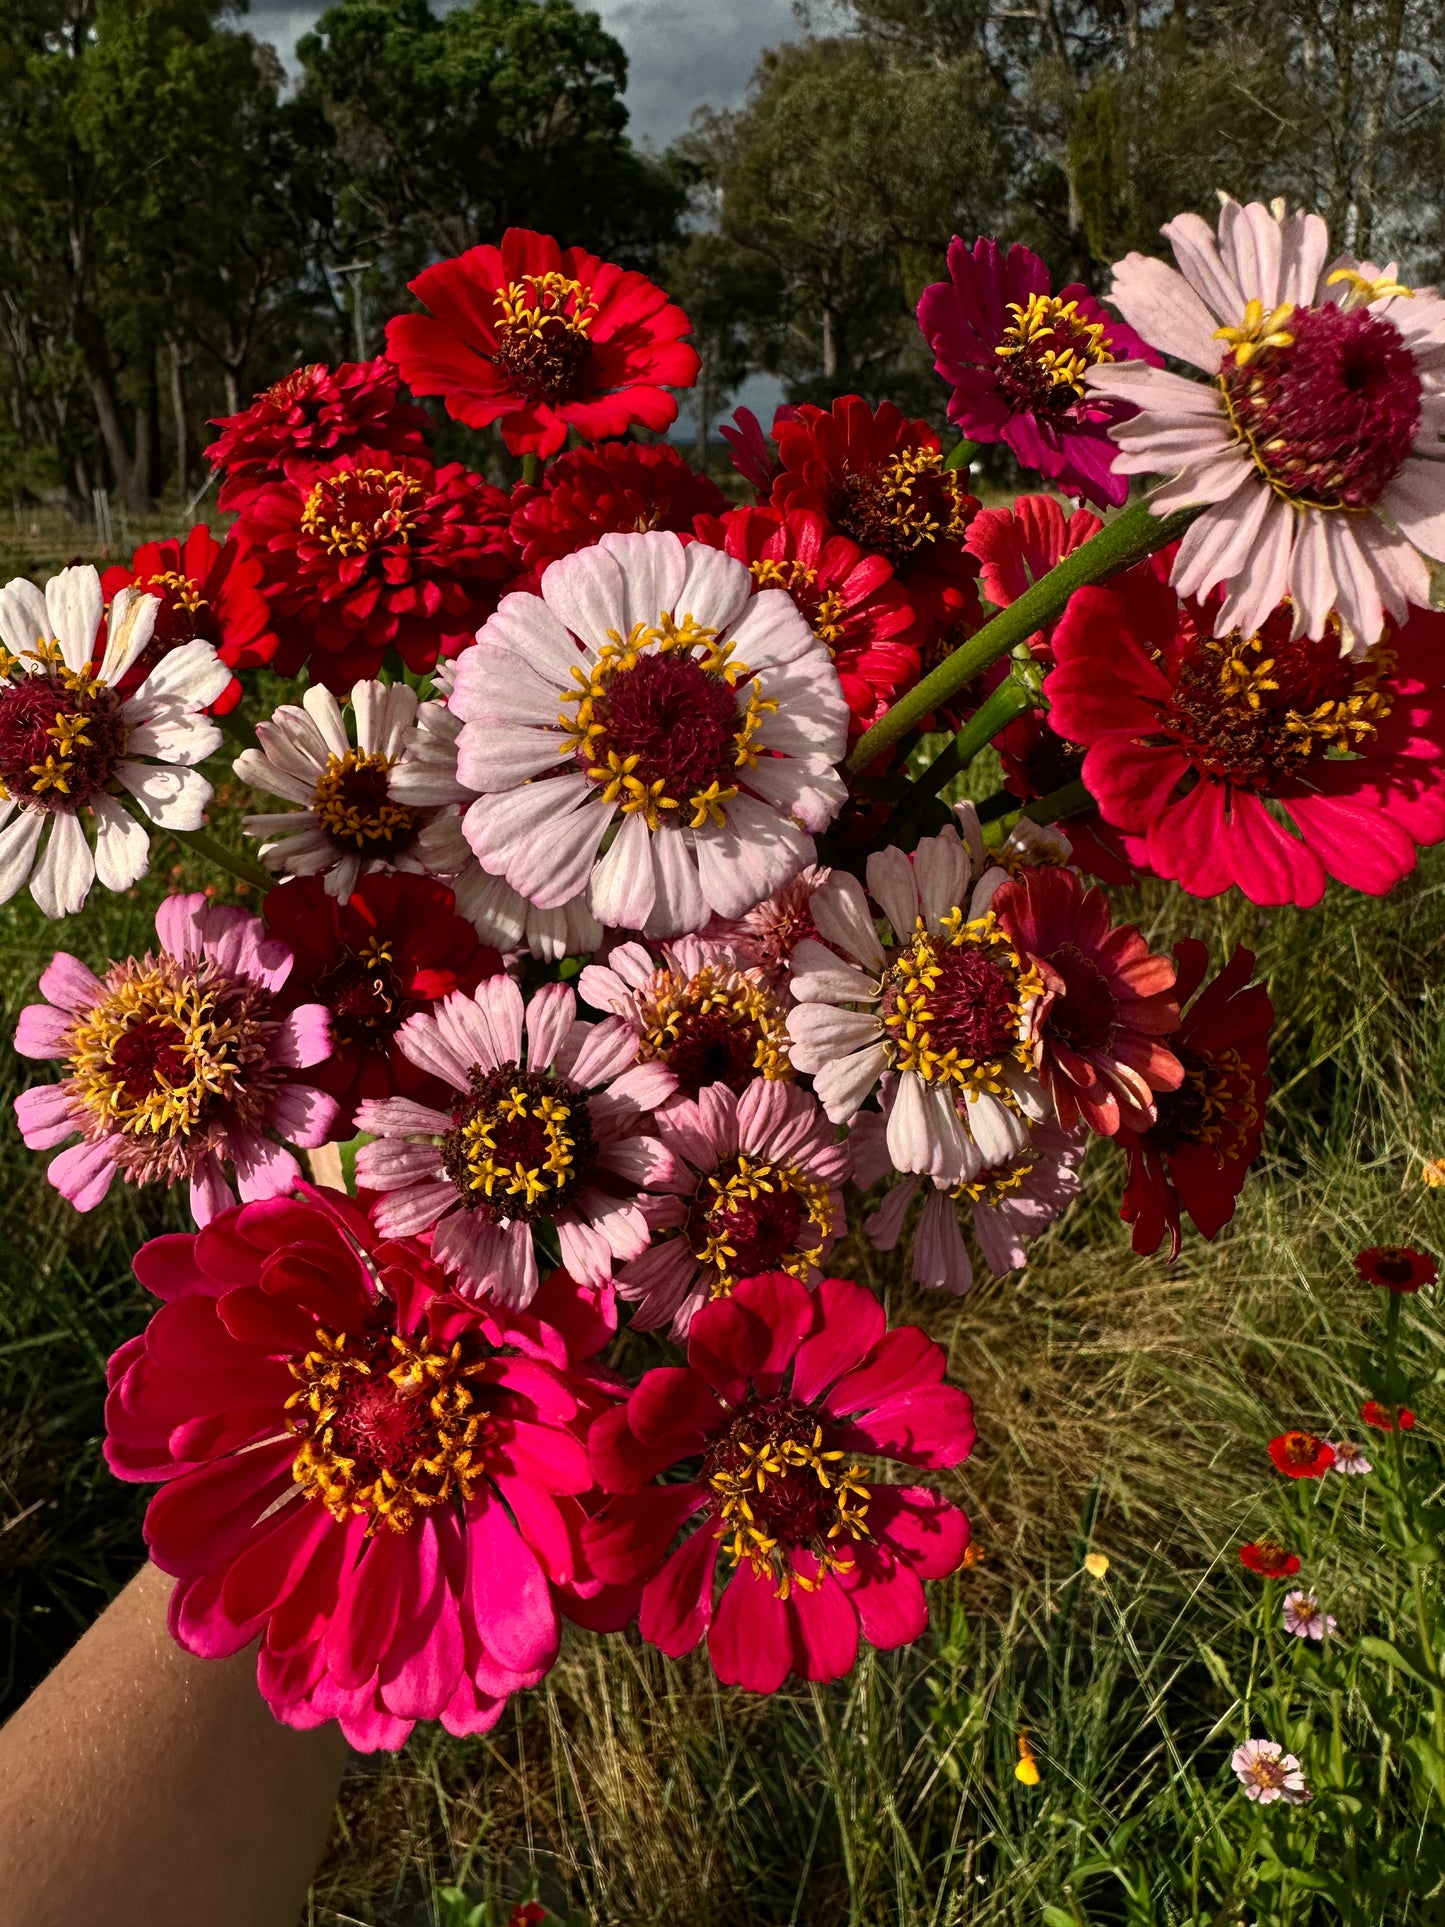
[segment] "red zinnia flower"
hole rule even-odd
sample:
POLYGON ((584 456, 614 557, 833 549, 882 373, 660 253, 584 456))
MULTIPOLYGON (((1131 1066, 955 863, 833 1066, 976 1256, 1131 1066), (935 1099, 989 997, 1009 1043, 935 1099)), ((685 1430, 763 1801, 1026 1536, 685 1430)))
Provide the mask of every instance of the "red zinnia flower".
POLYGON ((1358 1253, 1354 1261, 1357 1273, 1364 1282, 1382 1287, 1395 1294, 1414 1294, 1424 1286, 1435 1283, 1439 1275, 1437 1262, 1428 1254, 1410 1247, 1385 1246, 1368 1248, 1358 1253))
POLYGON ((1188 937, 1174 946, 1178 970, 1175 991, 1181 1003, 1195 999, 1166 1043, 1185 1068, 1181 1085, 1156 1097, 1156 1121, 1144 1132, 1122 1127, 1117 1138, 1128 1157, 1128 1174, 1120 1216, 1133 1226, 1133 1250, 1145 1255, 1156 1250, 1168 1230, 1171 1262, 1181 1249, 1181 1209, 1209 1240, 1232 1218, 1246 1173, 1259 1154, 1269 1093, 1268 1042, 1274 1009, 1265 987, 1249 983, 1254 953, 1239 947, 1211 984, 1200 992, 1209 958, 1206 945, 1188 937))
POLYGON ((1006 933, 1042 974, 1047 992, 1042 1004, 1040 1075, 1053 1098, 1061 1128, 1073 1130, 1081 1120, 1100 1135, 1114 1136, 1123 1124, 1140 1131, 1155 1121, 1154 1093, 1174 1090, 1184 1078, 1183 1066, 1164 1041, 1180 1024, 1174 963, 1164 955, 1150 952, 1136 926, 1113 926, 1108 902, 1100 888, 1085 889, 1071 869, 1030 865, 1019 878, 1001 886, 991 905, 1006 933))
POLYGON ((586 442, 622 436, 635 424, 660 432, 677 417, 677 401, 667 389, 690 386, 697 377, 700 356, 681 340, 692 326, 686 314, 645 277, 528 229, 508 228, 499 246, 484 245, 426 269, 408 286, 432 314, 399 316, 387 323, 388 353, 415 394, 440 395, 453 418, 476 429, 498 420, 509 452, 549 455, 561 449, 571 428, 586 442))
POLYGON ((1255 903, 1313 905, 1331 876, 1359 891, 1382 896, 1414 866, 1417 848, 1445 838, 1445 615, 1422 610, 1357 660, 1340 655, 1335 641, 1292 637, 1295 610, 1282 604, 1256 634, 1213 636, 1214 605, 1182 601, 1164 580, 1169 558, 1163 555, 1102 586, 1077 591, 1053 632, 1056 667, 1045 682, 1052 728, 1084 749, 1083 779, 1106 820, 1121 830, 1129 859, 1199 896, 1216 895, 1235 883, 1255 903))
MULTIPOLYGON (((1003 609, 1103 528, 1102 520, 1090 510, 1078 508, 1067 515, 1053 496, 1019 496, 1009 508, 982 508, 972 520, 964 541, 981 566, 981 585, 988 600, 1003 609)), ((1054 624, 1027 639, 1035 657, 1052 663, 1051 641, 1054 624)))
POLYGON ((349 1199, 303 1187, 301 1195, 227 1210, 199 1234, 164 1235, 143 1246, 134 1263, 139 1279, 166 1302, 110 1362, 106 1458, 121 1479, 160 1483, 144 1525, 152 1559, 178 1580, 169 1622, 185 1649, 208 1658, 236 1653, 260 1637, 257 1684, 279 1720, 305 1728, 335 1717, 351 1744, 363 1750, 399 1747, 417 1719, 437 1719, 457 1735, 494 1726, 510 1693, 540 1681, 557 1655, 559 1587, 598 1588, 579 1568, 580 1495, 591 1483, 581 1429, 615 1394, 587 1363, 616 1326, 605 1296, 554 1273, 527 1314, 458 1299, 416 1241, 382 1243, 349 1199))
POLYGON ((325 468, 301 468, 255 494, 235 528, 236 536, 261 559, 274 624, 281 639, 275 667, 292 676, 306 663, 313 678, 337 692, 376 674, 388 649, 395 647, 410 670, 425 671, 464 648, 493 609, 515 565, 506 536, 509 509, 506 495, 456 463, 436 468, 425 462, 366 449, 325 468))
POLYGON ((1274 1579, 1292 1576, 1300 1570, 1301 1562, 1299 1556, 1291 1552, 1279 1541, 1266 1537, 1257 1541, 1247 1543, 1240 1548, 1240 1560, 1247 1569, 1266 1578, 1274 1579))
POLYGON ((513 591, 537 592, 537 579, 552 560, 595 544, 604 533, 667 530, 686 535, 692 532, 694 516, 716 514, 727 508, 726 499, 711 478, 696 473, 672 446, 612 442, 597 448, 576 448, 558 457, 546 470, 541 486, 519 485, 512 493, 510 533, 527 573, 510 584, 513 591))
MULTIPOLYGON (((1396 1420, 1390 1408, 1372 1399, 1361 1407, 1361 1417, 1364 1423, 1378 1431, 1388 1433, 1396 1430, 1396 1420)), ((1398 1412, 1398 1428, 1403 1431, 1413 1429, 1417 1417, 1409 1407, 1399 1407, 1398 1412)))
MULTIPOLYGON (((735 409, 731 423, 720 425, 719 434, 729 448, 732 464, 736 472, 753 485, 762 500, 768 497, 780 467, 768 433, 764 431, 756 414, 746 406, 735 409)), ((794 418, 798 411, 793 404, 783 404, 775 412, 772 432, 775 437, 780 422, 794 418)))
POLYGON ((352 1134, 354 1107, 364 1099, 400 1096, 435 1105, 447 1088, 413 1064, 400 1049, 395 1038, 404 1021, 459 989, 468 992, 501 969, 500 953, 480 942, 472 925, 456 913, 453 892, 430 876, 379 872, 363 876, 344 905, 327 893, 322 877, 296 877, 270 892, 262 905, 267 929, 289 945, 296 959, 287 986, 287 999, 324 1005, 331 1015, 333 1053, 313 1070, 313 1081, 337 1099, 340 1110, 332 1135, 342 1139, 352 1134))
POLYGON ((889 1331, 878 1299, 854 1283, 830 1277, 811 1293, 789 1275, 775 1272, 742 1280, 731 1296, 701 1307, 690 1326, 687 1367, 648 1371, 624 1407, 598 1420, 588 1438, 596 1481, 612 1496, 584 1530, 584 1544, 596 1576, 619 1584, 646 1574, 640 1617, 641 1636, 676 1658, 705 1636, 717 1677, 762 1692, 777 1691, 790 1671, 816 1681, 842 1677, 854 1663, 860 1630, 879 1649, 893 1649, 921 1635, 928 1621, 922 1581, 957 1569, 969 1540, 963 1513, 929 1489, 879 1482, 856 1461, 862 1455, 941 1469, 965 1459, 976 1437, 969 1399, 943 1382, 944 1352, 913 1325, 889 1331), (701 1455, 702 1468, 678 1483, 653 1484, 669 1467, 701 1455), (721 1551, 728 1571, 715 1606, 713 1574, 721 1551), (696 1528, 669 1550, 690 1521, 696 1528))
POLYGON ((1322 1477, 1335 1460, 1335 1451, 1328 1442, 1309 1432, 1298 1430, 1290 1430, 1270 1441, 1267 1450, 1277 1469, 1293 1479, 1322 1477))
POLYGON ((778 588, 788 594, 831 653, 850 712, 850 737, 861 735, 919 676, 919 652, 908 640, 915 624, 912 606, 883 555, 864 555, 854 541, 830 531, 822 516, 810 511, 743 506, 723 516, 700 515, 695 526, 698 538, 746 563, 759 589, 778 588))
MULTIPOLYGON (((160 599, 151 639, 119 685, 123 695, 133 692, 160 659, 186 642, 198 639, 211 643, 223 663, 233 669, 268 663, 277 650, 278 639, 272 631, 260 564, 233 539, 218 541, 205 524, 196 524, 186 538, 141 544, 128 567, 120 563, 104 571, 101 581, 107 604, 127 585, 160 599)), ((210 709, 215 714, 228 714, 241 699, 242 687, 236 677, 210 709)))
POLYGON ((392 457, 427 457, 426 413, 400 399, 397 373, 383 356, 363 363, 346 363, 333 370, 321 362, 299 368, 258 395, 247 410, 212 422, 222 433, 204 452, 212 467, 224 473, 217 504, 225 511, 240 510, 260 486, 279 481, 294 464, 328 464, 358 448, 385 449, 392 457))

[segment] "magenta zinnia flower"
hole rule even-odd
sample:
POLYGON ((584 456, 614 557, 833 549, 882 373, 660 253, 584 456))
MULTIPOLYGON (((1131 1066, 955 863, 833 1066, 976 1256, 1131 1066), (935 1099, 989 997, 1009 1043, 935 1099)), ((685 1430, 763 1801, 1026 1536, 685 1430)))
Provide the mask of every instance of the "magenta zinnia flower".
POLYGON ((243 1201, 261 1200, 288 1190, 301 1174, 296 1158, 275 1137, 306 1148, 328 1141, 337 1100, 293 1074, 325 1060, 331 1048, 330 1014, 320 1002, 285 1010, 281 996, 294 956, 286 943, 267 938, 260 918, 236 907, 209 905, 203 894, 169 896, 156 914, 159 951, 111 964, 103 980, 68 952, 56 953, 39 982, 47 1001, 22 1010, 14 1045, 24 1057, 59 1059, 66 1069, 60 1082, 29 1089, 14 1100, 22 1134, 31 1149, 52 1149, 79 1132, 81 1139, 50 1162, 49 1181, 80 1211, 89 1211, 105 1197, 117 1173, 133 1184, 189 1182, 191 1211, 199 1225, 236 1201, 223 1167, 231 1166, 243 1201))
POLYGON ((155 1563, 178 1580, 169 1621, 179 1644, 204 1657, 226 1657, 260 1637, 257 1684, 278 1719, 300 1728, 337 1718, 349 1743, 363 1750, 400 1747, 417 1719, 439 1719, 455 1735, 493 1727, 510 1693, 539 1682, 557 1654, 559 1586, 597 1592, 575 1560, 583 1512, 573 1497, 592 1483, 580 1431, 612 1394, 584 1363, 611 1335, 604 1297, 554 1273, 526 1316, 452 1296, 420 1244, 377 1244, 363 1214, 340 1195, 305 1189, 303 1199, 278 1199, 225 1212, 202 1233, 155 1238, 136 1255, 136 1276, 165 1303, 111 1361, 105 1456, 119 1478, 162 1485, 146 1513, 145 1536, 155 1563))
POLYGON ((1108 314, 1080 283, 1070 284, 1054 295, 1046 263, 1021 244, 1003 251, 992 237, 979 238, 971 249, 955 236, 946 254, 950 281, 927 286, 918 304, 918 323, 934 355, 936 371, 954 387, 946 412, 964 435, 978 442, 1005 442, 1023 466, 1045 476, 1066 493, 1117 506, 1127 498, 1128 478, 1113 471, 1115 453, 1107 431, 1133 410, 1112 398, 1086 392, 1084 378, 1089 369, 1124 359, 1162 365, 1161 359, 1133 329, 1108 314))
POLYGON ((744 1279, 730 1298, 702 1307, 691 1324, 688 1366, 647 1372, 625 1406, 602 1415, 589 1434, 589 1457, 598 1484, 614 1495, 584 1529, 584 1547, 597 1578, 621 1584, 645 1575, 640 1620, 641 1636, 676 1658, 705 1637, 717 1677, 762 1693, 778 1690, 790 1671, 819 1681, 841 1677, 854 1664, 860 1631, 876 1648, 893 1649, 919 1637, 928 1622, 922 1580, 945 1576, 960 1565, 970 1536, 964 1514, 928 1488, 883 1483, 859 1463, 860 1457, 942 1469, 966 1459, 976 1437, 969 1398, 942 1381, 945 1353, 913 1325, 887 1332, 884 1311, 870 1292, 847 1280, 825 1278, 813 1294, 786 1273, 744 1279), (653 1484, 658 1475, 701 1454, 701 1468, 678 1483, 653 1484), (714 1577, 720 1557, 726 1570, 721 1596, 714 1603, 714 1577))

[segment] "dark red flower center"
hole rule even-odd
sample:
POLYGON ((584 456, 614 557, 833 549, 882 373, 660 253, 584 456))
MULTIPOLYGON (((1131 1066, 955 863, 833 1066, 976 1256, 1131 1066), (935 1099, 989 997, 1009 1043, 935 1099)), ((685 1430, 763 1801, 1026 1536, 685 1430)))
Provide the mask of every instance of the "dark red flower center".
POLYGON ((1286 1575, 1290 1568, 1292 1556, 1288 1549, 1279 1541, 1266 1537, 1254 1542, 1244 1550, 1250 1555, 1249 1562, 1256 1571, 1267 1577, 1277 1577, 1286 1575))
POLYGON ((832 1227, 832 1210, 827 1190, 798 1167, 741 1152, 701 1180, 687 1208, 684 1235, 702 1266, 716 1269, 712 1296, 728 1295, 740 1279, 766 1271, 783 1270, 805 1279, 813 1270, 832 1227))
POLYGON ((316 984, 314 996, 331 1011, 334 1041, 339 1045, 354 1044, 371 1049, 383 1049, 416 1006, 405 997, 399 985, 389 943, 377 941, 362 951, 346 948, 316 984))
POLYGON ((1184 1079, 1176 1089, 1155 1092, 1156 1120, 1143 1137, 1148 1147, 1167 1154, 1189 1144, 1208 1147, 1222 1164, 1241 1155, 1248 1136, 1260 1122, 1255 1076, 1238 1052, 1233 1049, 1204 1053, 1171 1039, 1170 1048, 1184 1066, 1184 1079))
POLYGON ((555 271, 526 277, 497 292, 497 301, 503 316, 497 328, 497 344, 491 358, 513 391, 526 400, 554 405, 577 397, 591 386, 586 379, 592 354, 590 331, 597 314, 588 289, 555 271))
POLYGON ((350 750, 341 758, 332 753, 313 793, 312 806, 319 828, 340 851, 379 860, 391 860, 406 850, 416 833, 420 819, 417 811, 395 801, 390 795, 389 778, 392 759, 382 754, 350 750))
POLYGON ((52 813, 74 813, 96 792, 108 788, 125 747, 127 731, 120 715, 120 698, 114 691, 52 665, 0 688, 0 780, 8 796, 33 808, 52 813))
POLYGON ((418 480, 402 471, 367 467, 343 467, 313 483, 300 516, 303 533, 328 553, 344 560, 360 560, 380 550, 393 551, 412 542, 418 513, 426 501, 426 490, 418 480))
POLYGON ((754 1067, 760 1037, 755 1023, 736 1021, 731 1010, 686 1013, 678 1021, 675 1038, 665 1053, 665 1061, 678 1077, 680 1093, 694 1100, 703 1087, 719 1082, 740 1095, 757 1074, 754 1067))
POLYGON ((661 970, 637 996, 637 1016, 641 1027, 640 1056, 666 1063, 678 1078, 680 1092, 692 1099, 707 1084, 722 1083, 740 1095, 756 1077, 785 1078, 791 1074, 784 1014, 775 996, 751 975, 706 964, 688 978, 673 970, 661 970))
POLYGON ((1282 1455, 1289 1465, 1296 1468, 1305 1468, 1315 1464, 1321 1453, 1323 1442, 1317 1436, 1304 1431, 1292 1430, 1282 1435, 1281 1448, 1282 1455))
POLYGON ((1049 1008, 1046 1021, 1050 1034, 1081 1055, 1109 1051, 1118 1032, 1119 1004, 1108 978, 1095 959, 1070 941, 1050 952, 1046 960, 1063 985, 1049 1008))
POLYGON ((1364 306, 1349 310, 1327 303, 1317 308, 1295 307, 1282 326, 1287 340, 1255 349, 1241 366, 1237 347, 1226 355, 1218 376, 1230 417, 1266 481, 1296 506, 1359 510, 1373 509, 1410 454, 1420 422, 1422 386, 1415 359, 1394 322, 1364 306))
POLYGON ((817 1580, 797 1573, 788 1555, 797 1550, 812 1551, 824 1571, 852 1563, 854 1542, 869 1536, 865 1518, 871 1492, 861 1478, 862 1468, 832 1443, 817 1413, 790 1398, 780 1396, 769 1399, 751 1398, 708 1452, 700 1477, 711 1489, 722 1524, 734 1534, 725 1548, 736 1564, 748 1559, 755 1572, 771 1579, 782 1598, 797 1584, 811 1588, 817 1580))
POLYGON ((1017 411, 1056 417, 1066 415, 1084 395, 1084 376, 1090 367, 1113 361, 1104 323, 1085 319, 1075 298, 1065 301, 1054 295, 1031 294, 1025 304, 1007 304, 1012 319, 996 349, 997 365, 993 375, 998 389, 1017 411))
POLYGON ((1001 1065, 1010 1058, 1022 1061, 1027 1051, 1021 1035, 1024 1009, 1043 988, 1035 972, 1024 963, 990 913, 970 923, 956 909, 937 936, 921 930, 896 955, 885 976, 879 1015, 895 1051, 895 1066, 928 1082, 996 1092, 1001 1065))
POLYGON ((596 1141, 585 1095, 566 1079, 506 1064, 488 1073, 473 1069, 471 1095, 453 1112, 453 1128, 442 1143, 442 1162, 468 1209, 478 1210, 490 1221, 533 1222, 552 1215, 589 1177, 595 1160, 596 1141))
POLYGON ((868 552, 884 555, 898 568, 941 543, 961 543, 976 504, 957 472, 943 469, 940 451, 921 445, 906 448, 891 459, 862 470, 846 469, 828 505, 830 518, 840 530, 868 552))
POLYGON ((182 1090, 192 1082, 193 1068, 187 1058, 185 1034, 172 1023, 144 1017, 118 1033, 109 1051, 109 1071, 112 1082, 118 1085, 129 1099, 143 1100, 159 1089, 182 1090))

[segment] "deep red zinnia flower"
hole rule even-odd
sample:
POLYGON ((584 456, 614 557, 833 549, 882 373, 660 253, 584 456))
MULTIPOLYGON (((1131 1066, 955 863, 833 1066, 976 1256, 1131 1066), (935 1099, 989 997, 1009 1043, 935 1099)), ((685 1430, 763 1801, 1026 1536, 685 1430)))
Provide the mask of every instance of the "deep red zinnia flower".
POLYGON ((758 589, 779 588, 789 595, 832 656, 850 712, 850 737, 861 735, 919 676, 920 657, 910 640, 915 624, 914 611, 885 556, 864 554, 855 542, 830 530, 819 513, 744 506, 722 516, 700 514, 694 528, 699 539, 747 563, 758 589))
POLYGON ((298 368, 256 396, 250 408, 211 423, 222 432, 204 452, 213 467, 224 474, 217 502, 224 511, 239 511, 259 487, 281 480, 288 468, 298 463, 324 465, 360 448, 386 450, 392 457, 427 457, 425 412, 400 399, 397 372, 383 356, 361 363, 345 363, 334 369, 321 362, 298 368))
POLYGON ((540 486, 518 485, 512 494, 510 532, 525 572, 511 584, 512 590, 536 593, 539 576, 552 560, 595 544, 603 534, 667 530, 686 535, 692 533, 694 516, 719 514, 727 507, 726 499, 711 478, 695 473, 677 450, 667 444, 613 443, 570 450, 548 465, 540 486))
POLYGON ((1437 1261, 1428 1254, 1410 1247, 1392 1246, 1366 1248, 1358 1253, 1354 1261, 1357 1273, 1364 1282, 1381 1287, 1395 1294, 1414 1294, 1424 1286, 1436 1283, 1439 1274, 1437 1261))
POLYGON ((1046 994, 1040 1005, 1041 1077, 1054 1101, 1061 1129, 1072 1130, 1082 1121, 1100 1135, 1114 1136, 1123 1123, 1141 1131, 1154 1121, 1154 1094, 1178 1088, 1185 1070, 1165 1041, 1180 1023, 1174 964, 1167 956, 1151 952, 1135 925, 1113 925, 1108 901, 1097 886, 1086 890, 1071 869, 1032 865, 998 890, 991 905, 1006 933, 1043 976, 1046 994))
POLYGON ((644 276, 525 228, 508 228, 499 246, 480 246, 426 269, 408 286, 431 313, 398 316, 387 324, 388 354, 416 395, 440 395, 453 418, 476 429, 498 422, 510 453, 551 455, 563 447, 570 429, 589 442, 625 435, 634 424, 660 432, 677 417, 677 400, 668 390, 692 385, 700 365, 699 354, 682 340, 692 326, 686 314, 644 276))
POLYGON ((119 1478, 161 1484, 146 1513, 145 1535, 154 1563, 177 1579, 170 1628, 185 1649, 207 1658, 235 1654, 259 1638, 258 1687, 279 1720, 303 1728, 334 1718, 360 1750, 399 1747, 417 1719, 438 1719, 454 1734, 476 1733, 496 1724, 509 1694, 540 1681, 557 1655, 559 1588, 598 1589, 579 1564, 580 1503, 591 1479, 580 1432, 615 1394, 587 1363, 613 1332, 610 1297, 554 1273, 526 1314, 456 1298, 417 1241, 380 1243, 362 1212, 341 1194, 302 1188, 301 1195, 227 1210, 200 1233, 157 1237, 136 1254, 136 1276, 163 1301, 145 1329, 110 1360, 106 1458, 119 1478))
POLYGON ((1290 1551, 1279 1541, 1267 1537, 1244 1544, 1240 1549, 1240 1561, 1247 1569, 1265 1578, 1274 1579, 1292 1576, 1300 1570, 1301 1562, 1299 1556, 1290 1551))
POLYGON ((1308 1431, 1290 1430, 1268 1442, 1268 1452, 1278 1470, 1293 1479, 1322 1477, 1335 1460, 1335 1451, 1328 1442, 1308 1431))
MULTIPOLYGON (((1377 1401, 1371 1400, 1364 1403, 1361 1408, 1361 1419, 1372 1428, 1384 1434, 1396 1430, 1396 1418, 1391 1408, 1377 1401)), ((1398 1428, 1403 1431, 1413 1429, 1416 1423, 1416 1414, 1408 1407, 1394 1408, 1398 1416, 1398 1428)))
MULTIPOLYGON (((160 600, 151 639, 119 685, 122 695, 134 692, 160 659, 185 642, 199 639, 212 644, 221 660, 232 670, 269 663, 279 643, 272 629, 260 563, 233 538, 219 542, 206 524, 196 524, 186 538, 144 543, 137 549, 129 566, 120 563, 105 570, 100 581, 108 605, 122 588, 131 586, 160 600)), ((228 714, 241 699, 242 687, 234 675, 228 688, 211 707, 212 714, 228 714)))
POLYGON ((436 469, 426 462, 366 449, 327 467, 299 469, 253 496, 233 532, 261 561, 272 619, 280 638, 275 667, 290 676, 306 664, 312 677, 335 691, 347 690, 356 679, 373 677, 391 647, 413 671, 426 671, 466 647, 493 609, 516 564, 507 536, 509 509, 507 495, 456 463, 436 469))
POLYGON ((1265 986, 1250 983, 1255 954, 1240 946, 1209 986, 1200 990, 1208 964, 1207 946, 1188 937, 1174 946, 1177 969, 1175 994, 1186 1008, 1177 1029, 1164 1040, 1185 1069, 1180 1086, 1157 1095, 1155 1123, 1142 1132, 1122 1126, 1117 1138, 1129 1162, 1120 1216, 1133 1226, 1133 1250, 1152 1254, 1168 1232, 1172 1262, 1181 1245, 1181 1210, 1209 1240, 1232 1218, 1246 1173, 1259 1155, 1269 1092, 1268 1043, 1274 1010, 1265 986))
POLYGON ((354 1106, 365 1099, 401 1096, 434 1105, 448 1088, 416 1066, 399 1048, 395 1037, 404 1021, 459 989, 468 992, 503 967, 498 951, 480 942, 473 926, 457 913, 452 890, 434 878, 408 873, 373 873, 363 876, 344 905, 328 893, 320 876, 293 878, 269 893, 262 907, 268 932, 288 943, 295 957, 287 998, 324 1005, 331 1015, 333 1054, 313 1070, 312 1080, 337 1099, 340 1109, 332 1135, 343 1139, 352 1134, 354 1106))
POLYGON ((885 1458, 938 1469, 965 1459, 976 1437, 969 1399, 942 1381, 945 1353, 915 1326, 889 1331, 878 1299, 855 1283, 829 1277, 812 1292, 785 1273, 743 1279, 731 1296, 701 1307, 690 1326, 687 1367, 648 1371, 625 1405, 598 1419, 589 1436, 589 1456, 599 1485, 612 1495, 583 1531, 586 1553, 596 1577, 618 1584, 645 1574, 639 1627, 643 1637, 674 1658, 706 1638, 717 1677, 762 1693, 778 1690, 790 1671, 816 1681, 841 1677, 854 1664, 860 1632, 882 1650, 917 1639, 928 1622, 922 1580, 949 1574, 961 1564, 970 1534, 964 1514, 928 1488, 881 1483, 859 1460, 885 1458), (652 1483, 685 1461, 689 1470, 678 1482, 652 1483), (715 1569, 721 1557, 726 1577, 714 1604, 715 1569))
POLYGON ((1313 905, 1331 876, 1361 892, 1382 896, 1415 866, 1416 848, 1445 839, 1445 615, 1422 609, 1357 660, 1340 654, 1334 633, 1321 643, 1293 637, 1294 610, 1282 604, 1256 634, 1213 636, 1215 604, 1185 602, 1167 585, 1168 555, 1075 594, 1053 632, 1056 667, 1044 683, 1054 730, 1085 750, 1083 780, 1134 862, 1200 896, 1217 895, 1234 883, 1255 903, 1313 905))

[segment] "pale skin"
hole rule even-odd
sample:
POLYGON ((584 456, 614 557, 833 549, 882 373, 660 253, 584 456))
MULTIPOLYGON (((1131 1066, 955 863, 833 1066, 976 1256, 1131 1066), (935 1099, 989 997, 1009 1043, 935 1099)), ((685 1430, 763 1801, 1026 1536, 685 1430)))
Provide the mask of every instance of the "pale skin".
POLYGON ((257 1692, 254 1649, 225 1660, 196 1659, 174 1644, 166 1627, 166 1609, 174 1581, 148 1564, 0 1731, 0 1927, 295 1927, 331 1824, 346 1748, 335 1723, 302 1733, 278 1724, 257 1692))

